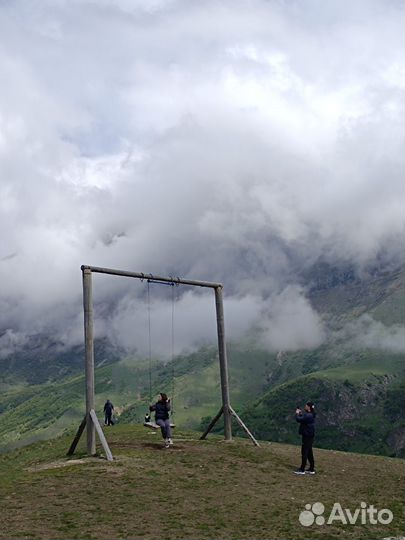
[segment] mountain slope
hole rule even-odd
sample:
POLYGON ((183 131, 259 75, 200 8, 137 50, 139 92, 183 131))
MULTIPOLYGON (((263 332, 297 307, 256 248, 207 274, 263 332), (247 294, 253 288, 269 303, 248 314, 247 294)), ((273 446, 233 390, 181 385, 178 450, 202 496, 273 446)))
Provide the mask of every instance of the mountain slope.
POLYGON ((404 406, 402 397, 405 391, 403 376, 398 370, 401 359, 395 357, 383 363, 369 364, 361 363, 357 366, 345 366, 319 371, 302 376, 272 388, 254 403, 241 411, 244 420, 258 437, 273 440, 293 442, 298 440, 297 432, 298 428, 294 421, 294 409, 297 404, 303 405, 309 397, 316 402, 317 418, 317 428, 316 443, 320 447, 397 456, 404 456, 405 440, 404 406))
POLYGON ((208 538, 282 538, 288 540, 320 538, 366 540, 401 535, 404 527, 402 495, 405 486, 403 465, 399 460, 315 449, 317 476, 296 477, 292 472, 299 459, 299 446, 263 443, 258 449, 245 439, 226 444, 214 437, 207 441, 198 441, 195 433, 184 431, 176 432, 174 448, 163 450, 160 436, 140 427, 119 425, 105 430, 115 459, 111 464, 102 458, 84 458, 82 442, 74 459, 66 459, 65 454, 73 434, 43 443, 38 443, 0 457, 0 494, 3 512, 0 528, 0 538, 54 538, 59 540, 74 538, 142 538, 147 539, 208 538), (362 500, 378 509, 389 508, 395 517, 389 525, 362 523, 347 525, 337 522, 328 525, 303 527, 298 518, 307 503, 321 502, 325 507, 325 518, 329 515, 333 504, 337 502, 354 512, 362 500))
MULTIPOLYGON (((335 286, 315 279, 310 298, 332 329, 327 341, 316 350, 271 352, 260 349, 253 340, 228 344, 230 383, 232 404, 258 436, 283 441, 296 441, 296 428, 291 415, 297 403, 309 399, 316 400, 319 410, 318 444, 327 447, 395 455, 404 455, 404 434, 401 392, 404 379, 403 353, 361 346, 347 339, 346 325, 354 323, 354 332, 362 333, 364 326, 357 324, 362 316, 385 325, 382 330, 403 321, 403 273, 396 271, 361 281, 345 276, 334 280, 335 286), (274 415, 281 419, 277 422, 270 422, 274 415)), ((41 438, 52 437, 79 423, 84 413, 84 381, 77 351, 73 351, 75 358, 71 365, 68 354, 61 358, 44 357, 35 376, 36 356, 26 356, 26 367, 22 358, 4 360, 3 391, 0 397, 0 448, 7 448, 41 438), (57 377, 54 365, 63 367, 64 376, 57 377), (33 386, 30 381, 42 381, 33 386), (53 368, 46 372, 47 363, 53 368), (12 385, 9 376, 16 378, 12 385)), ((153 361, 152 371, 153 397, 161 390, 174 395, 175 421, 183 427, 197 428, 219 410, 221 400, 217 354, 215 348, 202 348, 194 353, 177 357, 166 365, 153 361)), ((129 357, 119 359, 108 343, 98 342, 96 353, 96 404, 99 414, 105 399, 110 398, 116 406, 122 422, 141 423, 149 401, 149 381, 148 362, 129 357)))

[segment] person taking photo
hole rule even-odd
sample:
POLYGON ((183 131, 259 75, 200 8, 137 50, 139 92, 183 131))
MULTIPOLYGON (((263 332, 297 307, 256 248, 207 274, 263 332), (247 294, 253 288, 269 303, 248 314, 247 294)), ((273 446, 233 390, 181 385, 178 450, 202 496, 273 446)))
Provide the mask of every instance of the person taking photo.
POLYGON ((315 474, 315 465, 313 451, 313 443, 315 435, 315 422, 316 414, 314 409, 315 407, 314 402, 308 401, 305 406, 303 411, 297 406, 295 413, 295 418, 299 425, 299 433, 302 437, 301 456, 301 466, 293 473, 300 475, 310 474, 311 475, 315 474), (309 461, 309 469, 306 470, 307 461, 309 461))

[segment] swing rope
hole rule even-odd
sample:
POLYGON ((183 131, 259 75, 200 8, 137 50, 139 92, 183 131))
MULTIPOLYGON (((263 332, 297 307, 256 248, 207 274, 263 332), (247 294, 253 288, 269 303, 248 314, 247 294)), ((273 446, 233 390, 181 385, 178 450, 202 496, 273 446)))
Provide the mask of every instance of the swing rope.
POLYGON ((149 278, 147 281, 147 295, 148 317, 148 348, 149 370, 149 400, 151 404, 153 398, 152 387, 152 343, 151 320, 151 304, 150 283, 156 283, 172 286, 171 304, 171 416, 175 416, 174 415, 175 375, 174 361, 175 347, 175 301, 176 303, 175 286, 179 286, 174 280, 170 282, 163 282, 149 278))
MULTIPOLYGON (((172 370, 171 369, 172 388, 171 415, 173 418, 174 410, 174 405, 173 407, 175 386, 174 381, 174 339, 175 335, 174 320, 174 313, 175 301, 174 286, 179 284, 174 281, 168 282, 163 282, 155 280, 150 277, 147 281, 147 293, 148 315, 148 332, 149 366, 149 399, 152 404, 152 344, 151 321, 151 306, 150 283, 157 283, 172 286, 172 299, 171 322, 171 354, 172 370)), ((157 431, 160 427, 154 422, 152 420, 148 411, 145 416, 144 426, 157 431)), ((171 422, 171 427, 174 428, 175 424, 171 422)))
POLYGON ((147 286, 147 293, 148 315, 148 342, 149 364, 149 402, 152 403, 152 397, 153 399, 152 392, 152 357, 151 334, 151 317, 150 294, 150 283, 148 279, 147 286))
POLYGON ((172 291, 172 301, 171 324, 171 360, 172 370, 171 377, 172 381, 171 404, 171 416, 173 417, 175 413, 174 404, 175 387, 174 358, 174 341, 175 337, 174 332, 174 325, 175 303, 175 288, 173 282, 172 291))

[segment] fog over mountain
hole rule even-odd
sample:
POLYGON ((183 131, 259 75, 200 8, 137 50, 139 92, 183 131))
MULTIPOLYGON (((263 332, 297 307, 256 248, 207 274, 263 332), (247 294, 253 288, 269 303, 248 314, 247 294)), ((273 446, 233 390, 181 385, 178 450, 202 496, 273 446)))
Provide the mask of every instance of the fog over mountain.
MULTIPOLYGON (((398 0, 328 0, 209 0, 202 2, 167 0, 42 0, 38 2, 15 1, 0 4, 0 228, 0 355, 4 356, 25 345, 27 335, 43 332, 70 346, 82 341, 81 263, 224 282, 228 336, 234 340, 256 327, 264 346, 275 349, 296 349, 316 346, 324 340, 328 330, 307 299, 307 286, 299 276, 318 262, 349 266, 360 275, 379 258, 402 265, 404 221, 404 120, 403 3, 398 0)), ((106 335, 129 349, 146 350, 147 309, 145 283, 108 276, 93 277, 98 336, 106 335)), ((176 337, 178 350, 211 340, 215 334, 214 305, 210 292, 176 288, 176 337)), ((170 334, 171 289, 153 286, 151 306, 157 352, 167 351, 170 334)), ((379 327, 365 340, 372 344, 383 330, 379 327)), ((394 344, 403 342, 395 333, 394 344)))

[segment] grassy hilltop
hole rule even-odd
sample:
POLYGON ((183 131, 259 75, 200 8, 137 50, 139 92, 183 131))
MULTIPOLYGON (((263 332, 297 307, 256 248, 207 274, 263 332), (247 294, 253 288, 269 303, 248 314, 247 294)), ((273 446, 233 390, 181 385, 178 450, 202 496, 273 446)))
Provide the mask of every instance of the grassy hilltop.
POLYGON ((204 539, 275 538, 288 540, 325 538, 334 539, 372 540, 402 534, 404 527, 403 505, 404 471, 402 464, 398 459, 322 450, 315 450, 318 474, 313 477, 297 477, 291 473, 298 462, 299 448, 291 445, 262 443, 261 449, 242 439, 227 444, 215 436, 206 441, 199 441, 195 432, 178 430, 175 435, 175 446, 167 450, 162 448, 160 436, 141 427, 120 425, 107 429, 107 435, 115 460, 111 463, 99 458, 84 458, 82 441, 73 459, 64 456, 73 434, 36 444, 0 456, 0 493, 3 513, 0 523, 0 538, 61 539, 86 538, 204 539), (338 501, 344 508, 357 509, 362 501, 380 508, 388 508, 395 514, 391 525, 344 525, 340 524, 304 527, 297 518, 307 503, 323 502, 327 518, 333 504, 338 501))

